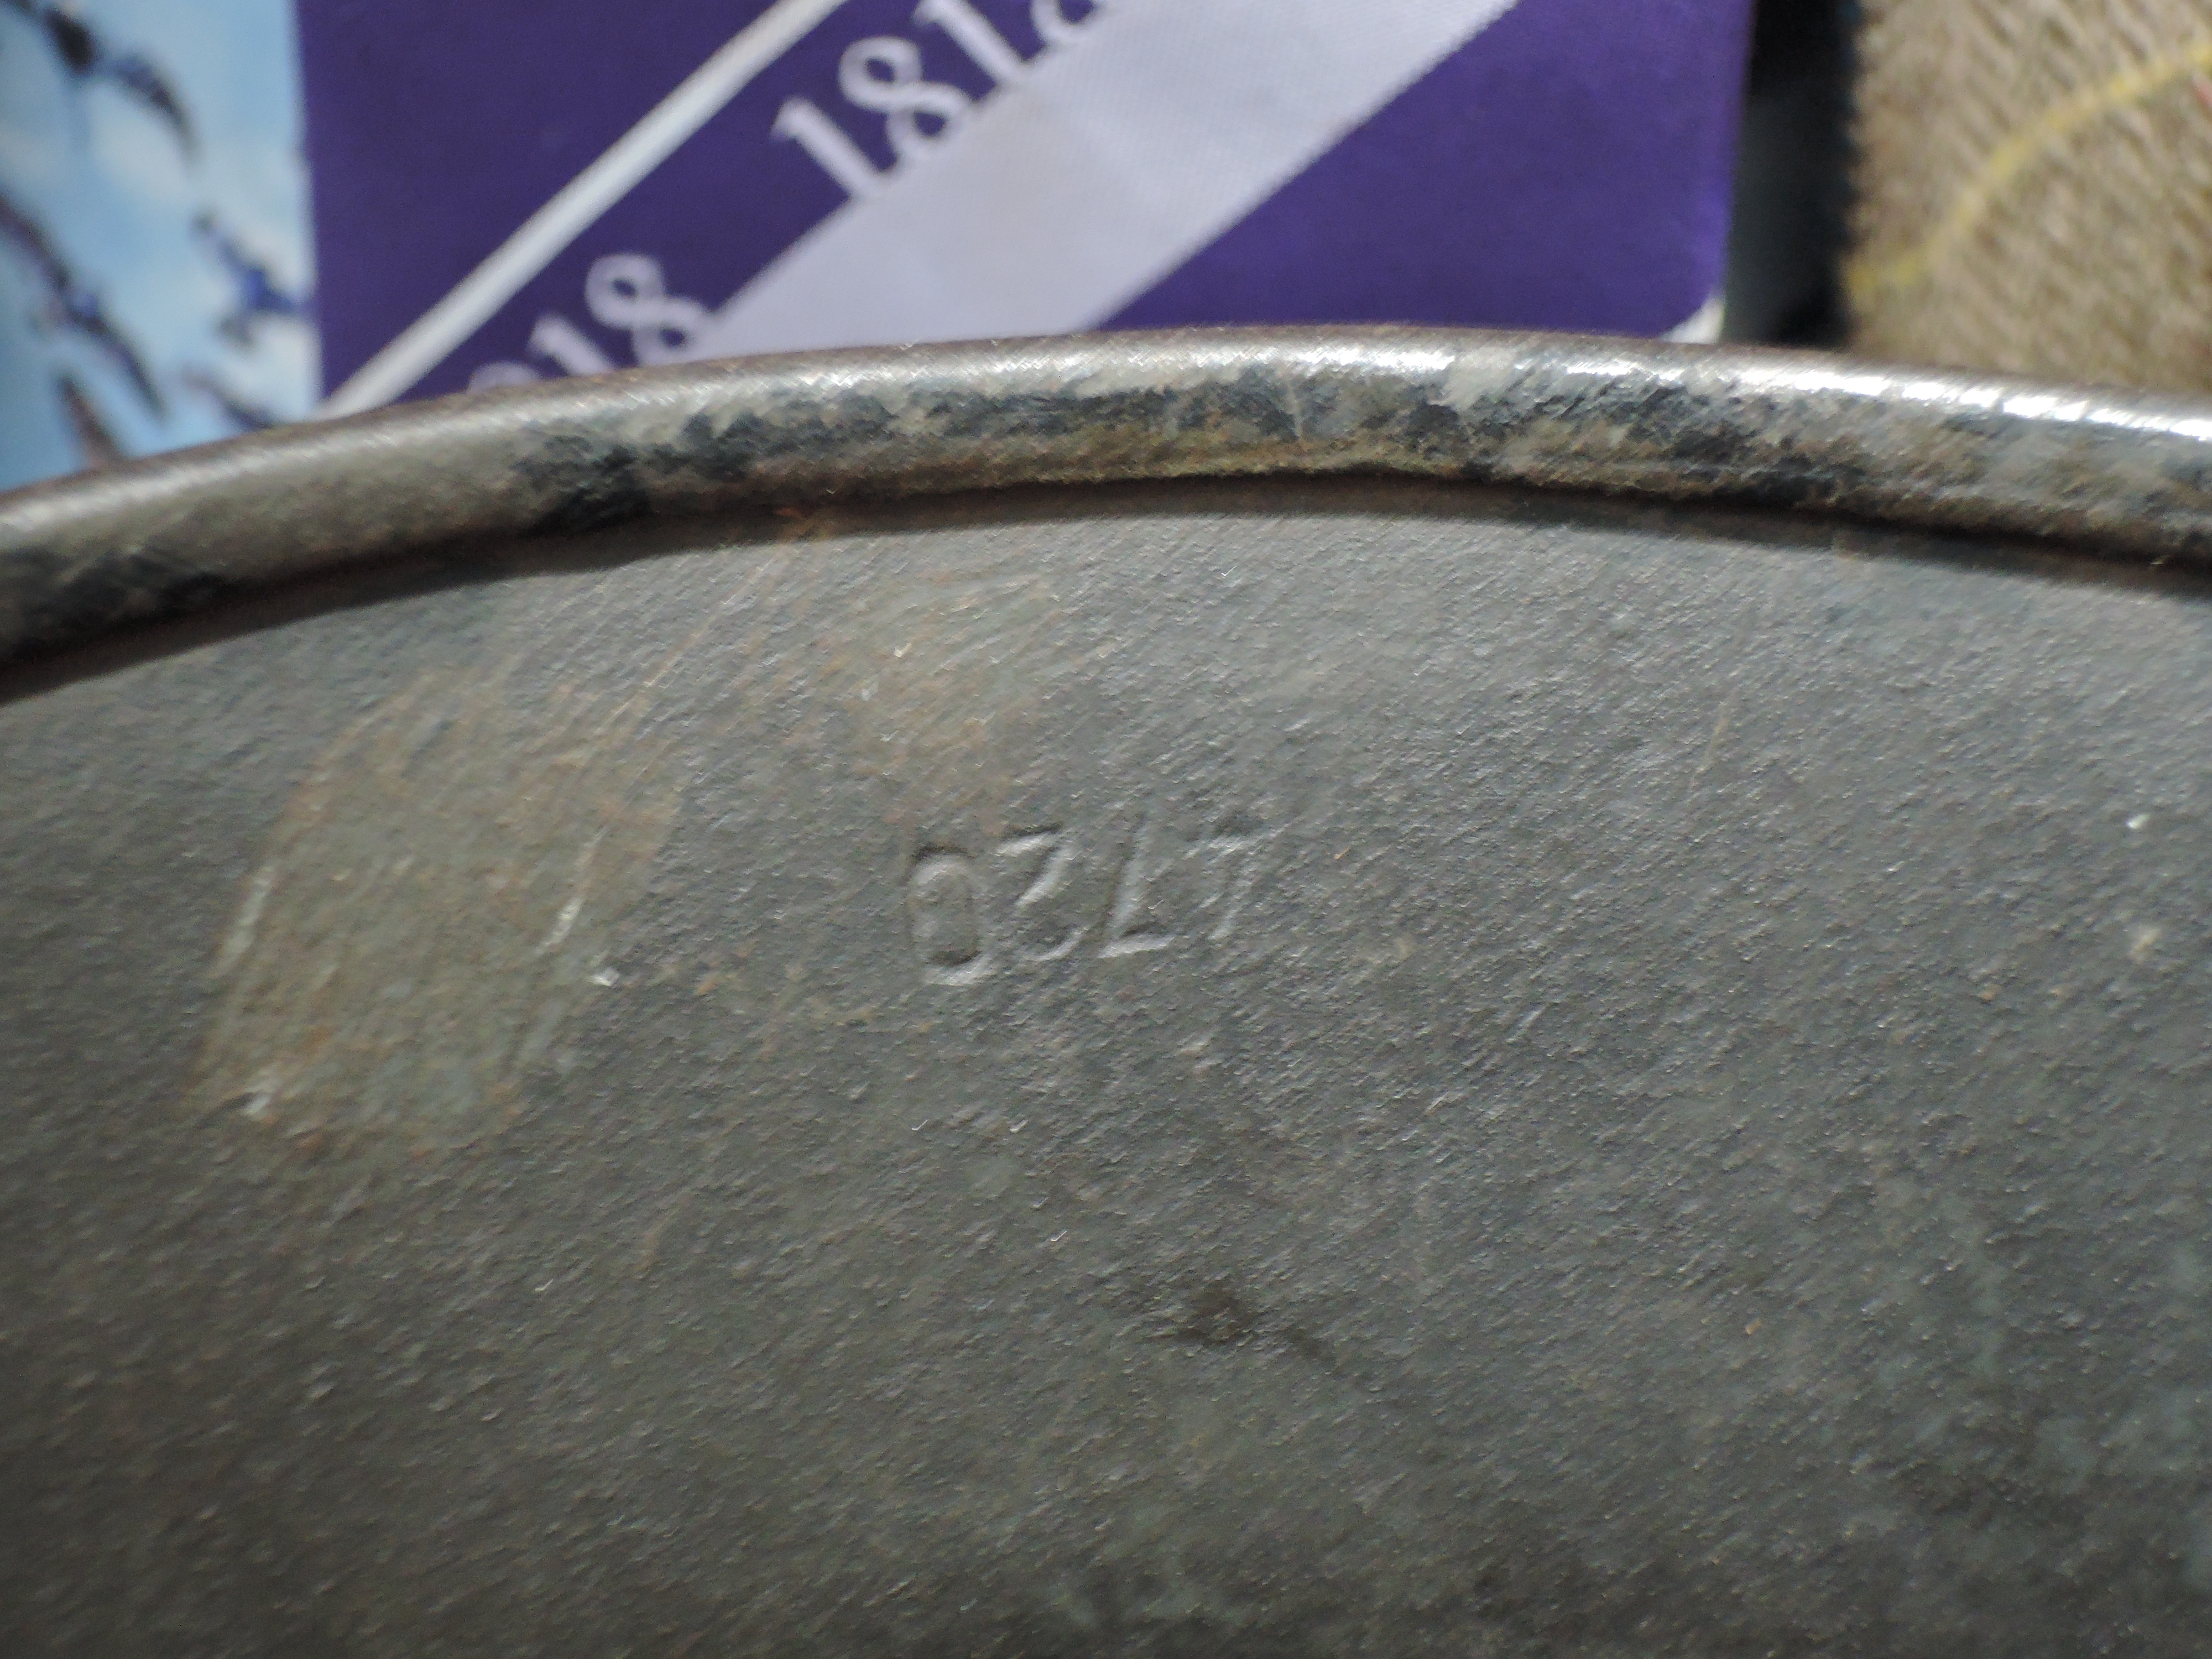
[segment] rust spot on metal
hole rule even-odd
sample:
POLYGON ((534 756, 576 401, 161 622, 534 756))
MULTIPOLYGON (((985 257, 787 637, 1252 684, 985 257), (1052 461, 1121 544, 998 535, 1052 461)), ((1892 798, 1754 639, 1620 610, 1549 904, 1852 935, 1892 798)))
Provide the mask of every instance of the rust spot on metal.
POLYGON ((522 701, 496 672, 489 675, 428 674, 355 724, 324 755, 283 812, 220 945, 213 969, 222 991, 201 1051, 191 1097, 195 1107, 291 1153, 379 1162, 460 1146, 492 1133, 520 1104, 519 1080, 548 1054, 565 1017, 610 982, 606 963, 617 922, 639 895, 674 816, 678 791, 662 744, 638 741, 648 699, 557 688, 544 701, 522 701))

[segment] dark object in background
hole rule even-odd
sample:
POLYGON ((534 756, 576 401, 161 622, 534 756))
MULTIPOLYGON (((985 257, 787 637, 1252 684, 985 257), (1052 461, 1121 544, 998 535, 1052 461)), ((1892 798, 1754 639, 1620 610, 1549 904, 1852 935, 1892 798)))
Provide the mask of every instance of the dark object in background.
POLYGON ((1847 331, 1840 283, 1850 197, 1852 27, 1856 9, 1851 0, 1761 0, 1755 15, 1729 241, 1725 337, 1732 341, 1840 347, 1847 331))
POLYGON ((1925 374, 1595 340, 1340 331, 1108 339, 791 360, 572 384, 248 439, 0 503, 7 644, 47 648, 0 704, 0 1648, 23 1652, 1447 1653, 2195 1656, 2212 1587, 2212 1119, 2206 1115, 2212 800, 2192 713, 2212 701, 2210 410, 1925 374))

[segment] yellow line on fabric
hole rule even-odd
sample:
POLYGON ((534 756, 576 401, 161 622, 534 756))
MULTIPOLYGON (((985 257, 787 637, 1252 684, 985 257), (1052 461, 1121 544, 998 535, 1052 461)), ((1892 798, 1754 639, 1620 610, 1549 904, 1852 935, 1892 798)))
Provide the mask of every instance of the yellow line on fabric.
POLYGON ((1913 247, 1884 260, 1854 259, 1844 273, 1846 289, 1853 301, 1864 301, 1884 290, 1911 287, 1923 281, 1972 234, 1993 207, 2001 193, 2028 168, 2075 134, 2100 118, 2144 100, 2180 81, 2212 70, 2212 36, 2205 36, 2169 53, 2135 64, 2051 106, 1997 146, 1957 193, 1934 228, 1913 247))

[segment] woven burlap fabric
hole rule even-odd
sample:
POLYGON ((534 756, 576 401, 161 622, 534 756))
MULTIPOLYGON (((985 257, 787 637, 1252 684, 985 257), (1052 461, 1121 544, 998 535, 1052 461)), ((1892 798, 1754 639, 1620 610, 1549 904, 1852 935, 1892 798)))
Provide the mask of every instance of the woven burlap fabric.
POLYGON ((1853 247, 1844 274, 1855 349, 1884 357, 2144 386, 2212 391, 2212 0, 1866 0, 1860 43, 1853 247))

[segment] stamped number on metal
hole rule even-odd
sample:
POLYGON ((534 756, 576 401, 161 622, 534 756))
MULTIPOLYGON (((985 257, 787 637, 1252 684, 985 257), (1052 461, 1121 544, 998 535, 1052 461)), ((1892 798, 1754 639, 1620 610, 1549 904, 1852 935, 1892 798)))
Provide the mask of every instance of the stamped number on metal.
POLYGON ((915 860, 907 884, 912 939, 924 979, 942 985, 969 985, 1005 969, 1035 969, 1085 953, 1102 958, 1146 957, 1201 943, 1219 945, 1235 936, 1256 879, 1266 832, 1234 823, 1193 842, 1170 838, 1147 818, 1120 854, 1103 911, 1097 902, 1103 884, 1086 878, 1085 860, 1072 834, 1060 825, 1040 828, 1002 838, 980 856, 943 846, 926 848, 915 860))

